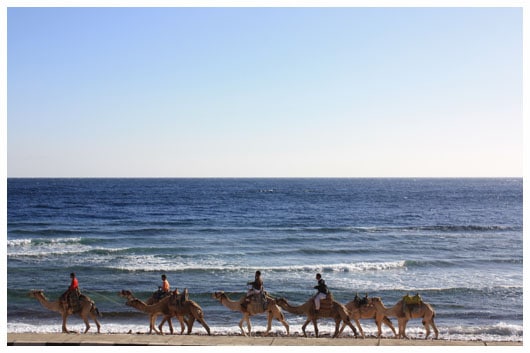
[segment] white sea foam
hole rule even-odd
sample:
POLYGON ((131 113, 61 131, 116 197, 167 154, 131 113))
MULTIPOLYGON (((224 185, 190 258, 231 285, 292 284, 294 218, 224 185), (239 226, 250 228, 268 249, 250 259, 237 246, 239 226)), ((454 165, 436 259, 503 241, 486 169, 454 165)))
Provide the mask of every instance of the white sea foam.
MULTIPOLYGON (((446 327, 438 325, 439 331, 439 339, 446 340, 481 341, 498 341, 521 342, 523 338, 523 325, 512 325, 501 322, 493 326, 477 327, 456 326, 446 327)), ((37 324, 13 323, 7 322, 7 333, 61 333, 61 324, 37 324)), ((148 333, 148 324, 146 319, 145 324, 135 323, 102 323, 101 334, 148 333)), ((212 335, 240 335, 240 328, 235 324, 230 326, 209 325, 212 335)), ((412 320, 407 326, 407 335, 413 339, 421 339, 425 337, 425 331, 420 322, 412 320)), ((329 320, 320 320, 318 323, 319 331, 322 335, 331 334, 334 330, 334 323, 329 320)), ((252 332, 262 332, 266 331, 265 317, 252 317, 252 332)), ((364 319, 361 324, 367 337, 375 336, 377 332, 376 325, 364 319)), ((290 336, 302 335, 300 319, 295 322, 291 317, 290 322, 290 336)), ((75 331, 83 332, 85 327, 82 322, 69 322, 68 328, 75 331)), ((285 334, 285 328, 280 324, 273 321, 272 332, 279 334, 285 334)), ((192 334, 206 334, 206 330, 198 324, 194 324, 192 334)), ((383 325, 383 337, 393 337, 392 331, 383 325)), ((343 332, 342 337, 352 337, 353 333, 349 328, 343 332)), ((311 324, 306 330, 309 335, 313 335, 313 328, 311 324)), ((89 332, 96 332, 93 324, 89 332)), ((168 333, 168 327, 164 326, 163 330, 168 333)), ((174 326, 178 332, 178 325, 174 326)))
POLYGON ((62 243, 70 244, 73 243, 77 243, 81 242, 82 238, 76 237, 69 237, 65 238, 52 238, 48 239, 38 238, 33 238, 11 239, 7 239, 7 244, 8 248, 35 246, 50 244, 54 244, 56 245, 62 243))
MULTIPOLYGON (((82 244, 82 238, 74 237, 67 238, 37 239, 12 239, 7 241, 7 256, 11 258, 30 257, 37 257, 35 258, 52 256, 73 255, 98 250, 112 253, 124 250, 127 248, 110 248, 98 247, 82 244)), ((108 261, 108 257, 104 255, 96 255, 91 257, 95 263, 100 263, 104 261, 108 261)), ((75 260, 67 259, 68 264, 75 260)))
POLYGON ((225 271, 247 271, 252 272, 256 270, 265 271, 294 272, 351 272, 380 271, 405 268, 405 261, 381 262, 376 262, 372 263, 368 262, 327 264, 298 265, 280 266, 247 266, 229 263, 224 260, 208 258, 196 260, 184 259, 177 257, 170 258, 161 256, 151 255, 130 255, 118 260, 116 263, 109 265, 109 267, 121 270, 136 271, 196 271, 200 270, 225 271))
POLYGON ((38 257, 52 255, 60 255, 76 253, 82 253, 94 249, 90 246, 81 244, 81 238, 56 238, 52 239, 20 239, 8 240, 7 247, 7 257, 33 256, 38 257))
POLYGON ((454 340, 467 340, 471 339, 489 341, 522 341, 523 337, 523 326, 521 325, 508 324, 503 322, 500 322, 491 326, 460 326, 460 325, 448 327, 443 330, 444 334, 454 340))
POLYGON ((13 248, 18 247, 31 245, 32 239, 15 239, 9 240, 8 238, 7 243, 7 247, 9 248, 13 248))

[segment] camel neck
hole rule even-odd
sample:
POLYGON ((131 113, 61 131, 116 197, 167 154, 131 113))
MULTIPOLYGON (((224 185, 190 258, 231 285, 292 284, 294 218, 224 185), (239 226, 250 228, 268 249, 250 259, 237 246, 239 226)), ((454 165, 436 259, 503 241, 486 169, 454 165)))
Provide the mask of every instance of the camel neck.
POLYGON ((36 298, 41 304, 44 307, 52 311, 54 311, 61 312, 62 307, 59 302, 59 301, 52 302, 47 300, 46 298, 41 295, 37 295, 36 298))

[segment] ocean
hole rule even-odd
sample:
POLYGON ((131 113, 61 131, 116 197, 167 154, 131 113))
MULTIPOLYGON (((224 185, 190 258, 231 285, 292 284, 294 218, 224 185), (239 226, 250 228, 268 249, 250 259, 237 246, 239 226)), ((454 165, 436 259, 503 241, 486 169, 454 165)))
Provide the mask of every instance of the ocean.
MULTIPOLYGON (((132 290, 138 298, 146 299, 161 285, 160 275, 166 274, 172 288, 188 288, 191 298, 201 306, 213 334, 239 334, 240 314, 229 310, 211 297, 213 292, 223 290, 234 300, 243 296, 257 269, 261 271, 266 291, 273 296, 286 298, 294 304, 302 304, 315 293, 316 273, 321 273, 336 300, 346 304, 357 294, 381 297, 386 306, 392 306, 406 294, 418 294, 434 308, 441 339, 504 341, 523 341, 523 182, 522 178, 504 179, 231 179, 94 179, 30 179, 8 178, 7 186, 7 332, 61 332, 61 317, 27 296, 30 289, 42 289, 49 299, 57 299, 70 283, 69 272, 77 273, 81 290, 95 301, 102 315, 102 333, 148 332, 148 317, 128 306, 117 294, 122 289, 132 290)), ((305 318, 285 313, 292 335, 299 335, 305 318)), ((406 327, 411 338, 423 338, 421 319, 412 319, 406 327)), ((266 325, 266 315, 252 316, 253 332, 264 332, 266 325)), ((69 316, 69 329, 84 331, 84 324, 78 316, 69 316)), ((333 333, 334 322, 324 319, 319 321, 320 334, 333 333)), ((372 320, 360 320, 368 337, 378 332, 372 320)), ((285 334, 283 326, 275 320, 272 332, 285 334)), ((196 322, 192 333, 205 334, 205 330, 196 322)), ((392 337, 391 331, 383 325, 383 336, 392 337)), ((343 336, 353 336, 351 330, 345 330, 343 336)))

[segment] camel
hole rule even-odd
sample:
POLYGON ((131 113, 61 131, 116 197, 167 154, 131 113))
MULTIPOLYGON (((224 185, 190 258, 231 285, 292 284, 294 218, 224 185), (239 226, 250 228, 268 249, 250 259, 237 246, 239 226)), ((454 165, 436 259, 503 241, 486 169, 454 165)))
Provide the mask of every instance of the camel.
MULTIPOLYGON (((367 303, 362 303, 360 298, 356 296, 354 299, 346 304, 345 305, 348 310, 349 316, 357 323, 359 319, 374 319, 378 330, 377 338, 380 338, 382 335, 382 322, 386 325, 391 329, 396 339, 398 337, 394 327, 392 323, 389 318, 382 314, 378 312, 372 304, 370 304, 369 299, 365 297, 368 301, 367 303)), ((342 333, 347 324, 343 323, 341 328, 338 334, 342 333)), ((359 324, 358 325, 362 336, 364 339, 364 333, 361 328, 359 324)))
POLYGON ((87 333, 90 328, 90 325, 88 319, 89 316, 95 323, 97 327, 97 332, 100 333, 100 324, 96 317, 101 315, 95 304, 95 302, 85 295, 81 294, 79 298, 80 302, 80 308, 75 311, 70 307, 65 311, 64 307, 60 299, 53 302, 48 301, 42 290, 33 290, 29 292, 29 296, 37 299, 41 304, 41 305, 50 310, 60 313, 62 317, 62 333, 75 333, 75 331, 69 331, 66 326, 67 317, 70 315, 75 314, 79 315, 83 320, 86 327, 84 333, 87 333))
POLYGON ((282 323, 286 329, 287 335, 289 335, 289 327, 280 308, 276 304, 274 299, 266 295, 266 303, 265 305, 249 303, 246 308, 241 304, 244 304, 246 297, 244 296, 238 301, 232 301, 223 291, 212 293, 212 298, 216 299, 224 306, 231 310, 241 312, 243 316, 239 323, 242 334, 246 336, 251 334, 251 327, 250 316, 260 314, 267 312, 268 318, 267 325, 267 329, 265 333, 265 337, 270 333, 273 318, 282 323), (248 335, 243 328, 243 324, 244 320, 247 324, 248 330, 248 335))
MULTIPOLYGON (((181 329, 182 327, 183 318, 187 316, 187 322, 188 328, 187 335, 191 334, 194 323, 196 319, 205 329, 210 336, 211 334, 210 329, 204 319, 204 312, 200 306, 193 300, 189 300, 188 296, 188 292, 187 287, 181 297, 176 290, 171 295, 168 303, 170 312, 173 316, 177 316, 177 317, 181 323, 181 329)), ((162 331, 162 326, 166 320, 170 320, 171 319, 165 316, 159 326, 160 331, 162 331)), ((183 331, 182 329, 181 333, 182 335, 183 331)))
POLYGON ((181 328, 181 334, 183 334, 185 328, 184 323, 188 326, 187 334, 191 334, 193 324, 197 319, 206 330, 209 336, 211 334, 210 329, 204 319, 204 313, 201 307, 195 302, 188 299, 188 292, 187 287, 181 297, 177 289, 171 293, 171 295, 163 298, 155 304, 148 305, 149 300, 144 302, 134 297, 131 291, 123 290, 118 294, 128 300, 126 304, 150 315, 150 334, 154 331, 159 334, 163 334, 162 328, 164 323, 167 321, 172 335, 174 332, 171 317, 176 316, 180 322, 181 328), (158 332, 154 325, 157 315, 163 315, 163 318, 158 327, 158 332))
POLYGON ((371 302, 377 311, 382 315, 396 317, 398 321, 398 338, 408 338, 405 332, 406 326, 408 321, 413 318, 423 318, 422 323, 426 330, 425 340, 430 336, 430 325, 433 329, 435 334, 435 339, 438 339, 439 332, 434 322, 435 312, 431 305, 422 301, 418 304, 407 307, 409 308, 403 311, 404 307, 403 298, 390 308, 386 308, 379 297, 372 297, 371 302))
MULTIPOLYGON (((127 298, 126 305, 130 306, 149 315, 150 319, 149 334, 153 331, 158 334, 164 334, 160 331, 156 329, 155 323, 157 315, 162 315, 168 318, 168 322, 170 329, 171 334, 173 334, 173 327, 171 319, 171 313, 169 309, 169 303, 170 297, 168 296, 162 299, 156 303, 149 305, 139 299, 135 298, 130 291, 123 290, 117 295, 127 298)), ((184 330, 184 323, 180 321, 181 325, 181 334, 184 330)))
POLYGON ((331 299, 325 299, 321 301, 321 307, 319 311, 316 311, 313 297, 305 303, 299 306, 293 306, 288 303, 286 299, 282 298, 276 300, 276 303, 285 310, 293 314, 302 315, 306 315, 307 319, 301 328, 305 338, 307 335, 305 329, 309 322, 313 322, 316 338, 319 333, 317 323, 317 318, 331 318, 335 320, 335 331, 333 335, 333 339, 339 335, 339 325, 342 320, 351 328, 357 338, 358 334, 355 328, 352 324, 349 317, 347 308, 342 304, 331 299))

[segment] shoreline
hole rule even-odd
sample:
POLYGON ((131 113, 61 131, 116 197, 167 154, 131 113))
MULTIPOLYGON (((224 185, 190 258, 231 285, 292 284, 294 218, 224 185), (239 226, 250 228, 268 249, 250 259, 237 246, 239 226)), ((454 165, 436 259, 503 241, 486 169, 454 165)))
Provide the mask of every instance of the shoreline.
POLYGON ((63 345, 84 346, 147 346, 151 345, 158 346, 522 346, 523 342, 493 341, 475 341, 420 339, 368 338, 363 339, 347 337, 332 338, 328 337, 310 337, 306 338, 301 336, 255 336, 247 337, 236 335, 214 335, 210 336, 194 334, 188 335, 163 335, 131 333, 127 334, 117 333, 103 333, 99 334, 90 332, 86 334, 76 333, 67 334, 59 333, 7 333, 7 346, 59 346, 63 345))

